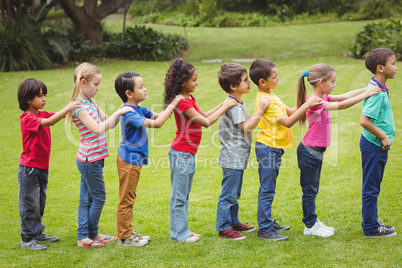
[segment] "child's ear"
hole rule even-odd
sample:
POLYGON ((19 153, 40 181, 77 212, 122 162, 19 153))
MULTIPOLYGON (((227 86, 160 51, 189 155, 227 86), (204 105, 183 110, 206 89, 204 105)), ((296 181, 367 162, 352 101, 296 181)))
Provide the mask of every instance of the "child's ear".
POLYGON ((132 97, 132 93, 134 93, 129 90, 127 90, 126 89, 125 94, 127 97, 127 98, 131 98, 132 97))
POLYGON ((81 79, 80 82, 81 87, 85 87, 86 83, 86 80, 85 79, 81 79))
POLYGON ((384 66, 382 65, 377 65, 376 72, 381 73, 383 72, 384 68, 384 66))
POLYGON ((259 79, 258 83, 260 84, 258 85, 264 86, 265 84, 265 80, 261 78, 262 79, 259 79))
POLYGON ((231 90, 231 91, 235 91, 236 90, 238 86, 236 86, 232 84, 229 85, 231 86, 229 86, 231 90))

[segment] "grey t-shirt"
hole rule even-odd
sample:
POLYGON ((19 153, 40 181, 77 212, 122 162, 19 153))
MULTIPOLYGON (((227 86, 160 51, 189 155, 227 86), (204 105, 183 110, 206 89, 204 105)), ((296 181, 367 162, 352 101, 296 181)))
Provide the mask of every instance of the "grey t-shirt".
POLYGON ((244 102, 230 108, 224 113, 220 119, 219 130, 219 138, 221 146, 218 163, 220 165, 224 168, 242 170, 246 169, 250 153, 252 137, 251 133, 249 134, 243 132, 238 124, 249 121, 249 115, 244 102))

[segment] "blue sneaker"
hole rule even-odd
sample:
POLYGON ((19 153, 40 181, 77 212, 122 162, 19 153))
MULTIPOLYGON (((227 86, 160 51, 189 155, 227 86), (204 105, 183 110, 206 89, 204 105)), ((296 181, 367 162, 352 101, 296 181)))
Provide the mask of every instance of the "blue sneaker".
POLYGON ((276 230, 274 231, 262 232, 258 231, 258 237, 261 238, 277 241, 285 241, 289 239, 287 238, 289 237, 278 234, 276 230))
POLYGON ((47 248, 46 246, 38 244, 36 240, 32 239, 34 240, 32 240, 28 242, 21 241, 21 243, 20 248, 22 249, 39 250, 46 250, 47 248))

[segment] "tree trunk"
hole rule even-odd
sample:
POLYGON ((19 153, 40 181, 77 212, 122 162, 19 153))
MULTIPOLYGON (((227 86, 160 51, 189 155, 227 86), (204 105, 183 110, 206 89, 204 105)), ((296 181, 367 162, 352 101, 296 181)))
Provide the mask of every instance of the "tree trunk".
POLYGON ((84 40, 89 40, 92 46, 100 44, 102 41, 100 30, 101 22, 105 17, 114 12, 119 8, 124 5, 125 0, 113 0, 112 2, 102 3, 99 7, 97 4, 97 0, 85 0, 83 6, 78 6, 75 4, 75 0, 60 0, 60 3, 66 14, 70 18, 74 24, 76 29, 82 36, 84 40))

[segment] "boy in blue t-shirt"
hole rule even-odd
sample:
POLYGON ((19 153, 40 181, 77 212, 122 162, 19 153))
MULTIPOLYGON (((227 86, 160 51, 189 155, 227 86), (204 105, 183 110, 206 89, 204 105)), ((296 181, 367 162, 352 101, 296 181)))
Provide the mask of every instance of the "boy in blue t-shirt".
POLYGON ((396 236, 395 228, 391 225, 385 225, 378 221, 377 202, 388 156, 388 151, 395 137, 395 127, 390 102, 388 89, 385 85, 387 79, 394 79, 397 70, 395 53, 391 50, 386 48, 378 48, 370 51, 365 58, 365 64, 367 69, 371 71, 374 75, 371 79, 369 85, 375 85, 382 89, 381 93, 372 96, 364 100, 360 122, 360 125, 364 128, 362 134, 360 142, 360 147, 362 159, 363 178, 362 189, 362 214, 363 218, 362 227, 365 236, 371 238, 386 236, 396 236))
POLYGON ((147 127, 158 128, 164 124, 182 97, 179 94, 166 109, 159 114, 152 112, 145 107, 138 104, 147 98, 146 89, 142 78, 139 74, 131 72, 125 72, 117 77, 115 81, 115 88, 116 92, 124 102, 124 106, 131 106, 136 112, 129 112, 122 116, 121 120, 122 142, 121 140, 116 162, 119 176, 119 201, 117 213, 117 221, 118 245, 125 246, 145 246, 151 238, 148 236, 143 236, 133 231, 131 222, 133 217, 132 212, 136 197, 136 190, 138 183, 142 165, 147 165, 148 155, 148 140, 147 127))
POLYGON ((241 240, 247 238, 236 231, 250 232, 255 231, 256 227, 240 223, 238 217, 239 205, 237 199, 240 199, 244 171, 247 167, 251 147, 252 133, 260 120, 262 115, 268 107, 270 103, 270 98, 261 98, 259 107, 251 118, 244 103, 241 98, 243 94, 249 93, 250 89, 250 83, 246 68, 237 63, 228 63, 222 65, 218 74, 219 84, 225 92, 229 93, 229 97, 236 100, 239 104, 227 110, 222 116, 220 120, 219 131, 219 138, 221 145, 218 163, 222 166, 223 171, 222 188, 217 207, 216 231, 218 231, 220 237, 236 240, 241 240))

